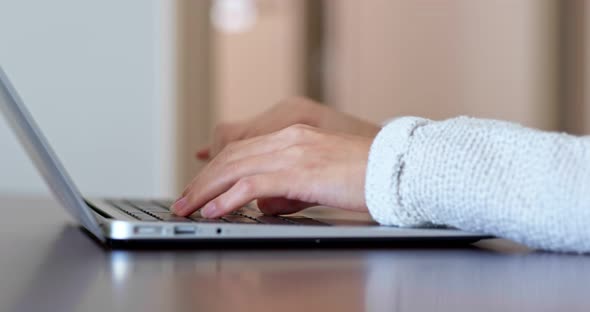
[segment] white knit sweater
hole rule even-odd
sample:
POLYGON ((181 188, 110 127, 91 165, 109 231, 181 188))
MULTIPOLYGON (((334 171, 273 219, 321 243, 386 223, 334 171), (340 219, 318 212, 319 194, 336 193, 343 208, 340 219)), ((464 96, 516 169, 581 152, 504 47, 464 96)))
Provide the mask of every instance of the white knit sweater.
POLYGON ((387 124, 376 137, 370 151, 365 190, 367 203, 371 214, 376 221, 384 225, 413 226, 446 225, 469 231, 490 234, 511 239, 534 248, 570 252, 590 252, 590 137, 577 137, 561 133, 542 132, 506 122, 462 117, 437 122, 415 117, 402 117, 387 124))

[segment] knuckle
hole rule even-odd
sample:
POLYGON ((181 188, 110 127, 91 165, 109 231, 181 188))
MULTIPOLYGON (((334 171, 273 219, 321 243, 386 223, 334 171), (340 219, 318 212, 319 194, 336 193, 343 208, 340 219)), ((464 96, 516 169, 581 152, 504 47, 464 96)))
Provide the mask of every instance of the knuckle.
POLYGON ((237 149, 237 142, 235 141, 231 141, 233 142, 229 142, 221 147, 221 149, 219 152, 219 158, 224 159, 225 156, 230 154, 237 149))
POLYGON ((219 176, 222 177, 230 177, 234 175, 239 172, 242 167, 241 161, 237 160, 231 160, 233 161, 228 161, 223 164, 219 170, 219 176))
POLYGON ((289 155, 296 161, 300 159, 305 158, 306 153, 308 152, 308 148, 306 146, 300 145, 295 145, 290 147, 286 150, 289 155))
POLYGON ((230 141, 232 142, 228 142, 224 147, 224 150, 232 151, 236 149, 237 145, 237 141, 230 141))
POLYGON ((295 124, 285 129, 285 134, 288 138, 290 140, 293 142, 303 142, 312 132, 311 127, 303 124, 295 124))
POLYGON ((291 126, 290 128, 294 129, 298 131, 306 131, 310 129, 311 129, 311 127, 307 125, 299 123, 291 126))
POLYGON ((191 191, 186 196, 187 201, 187 205, 191 206, 195 204, 194 203, 198 201, 199 194, 198 196, 197 192, 191 191))
POLYGON ((182 193, 182 195, 183 197, 187 195, 192 191, 193 183, 191 182, 190 184, 185 187, 182 193))
POLYGON ((220 197, 210 200, 210 203, 214 204, 217 207, 221 210, 225 210, 225 200, 222 195, 220 197))
POLYGON ((236 184, 236 187, 240 193, 245 194, 253 194, 256 189, 256 183, 253 178, 248 177, 240 179, 236 184))

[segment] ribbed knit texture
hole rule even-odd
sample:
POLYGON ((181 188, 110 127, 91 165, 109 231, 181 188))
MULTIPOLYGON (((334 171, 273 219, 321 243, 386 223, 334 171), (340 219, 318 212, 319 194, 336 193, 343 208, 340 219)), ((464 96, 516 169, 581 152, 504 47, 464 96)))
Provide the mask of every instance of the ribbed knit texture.
POLYGON ((446 225, 473 232, 478 232, 511 239, 537 249, 570 252, 590 252, 590 137, 578 137, 560 133, 538 131, 507 122, 461 117, 437 122, 415 117, 402 117, 387 124, 376 137, 370 151, 365 190, 367 203, 371 214, 376 221, 384 225, 415 226, 446 225))

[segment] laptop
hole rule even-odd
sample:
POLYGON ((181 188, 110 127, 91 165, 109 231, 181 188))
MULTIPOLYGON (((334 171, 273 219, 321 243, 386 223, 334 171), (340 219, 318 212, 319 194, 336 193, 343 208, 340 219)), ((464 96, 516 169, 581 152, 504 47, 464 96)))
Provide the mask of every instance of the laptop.
POLYGON ((282 216, 270 216, 262 214, 253 203, 219 219, 206 219, 201 217, 198 212, 186 218, 174 215, 169 209, 173 201, 164 199, 87 198, 83 197, 41 132, 5 73, 0 66, 0 109, 32 161, 59 202, 80 225, 99 242, 113 247, 140 246, 160 246, 176 243, 197 248, 201 246, 223 243, 231 243, 241 245, 259 242, 280 243, 282 247, 286 243, 337 243, 341 244, 358 243, 390 242, 395 245, 404 242, 467 243, 490 237, 483 235, 465 232, 449 228, 404 228, 381 226, 372 221, 368 215, 341 211, 326 207, 316 207, 295 214, 282 216))

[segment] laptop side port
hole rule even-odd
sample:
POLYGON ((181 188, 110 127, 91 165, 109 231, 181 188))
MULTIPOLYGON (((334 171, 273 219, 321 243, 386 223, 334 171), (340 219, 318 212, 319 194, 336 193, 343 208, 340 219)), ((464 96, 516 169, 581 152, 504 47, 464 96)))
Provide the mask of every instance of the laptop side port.
POLYGON ((135 226, 134 228, 134 232, 135 234, 144 235, 157 235, 161 234, 162 230, 162 226, 151 226, 141 225, 139 226, 135 226))
POLYGON ((174 229, 174 234, 177 235, 192 235, 196 234, 196 230, 195 226, 182 225, 180 226, 175 226, 174 229))

